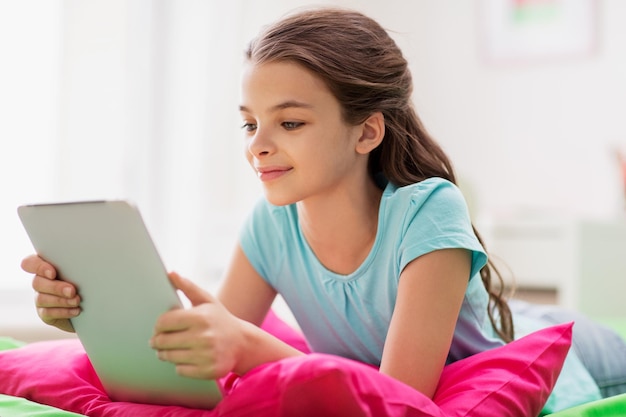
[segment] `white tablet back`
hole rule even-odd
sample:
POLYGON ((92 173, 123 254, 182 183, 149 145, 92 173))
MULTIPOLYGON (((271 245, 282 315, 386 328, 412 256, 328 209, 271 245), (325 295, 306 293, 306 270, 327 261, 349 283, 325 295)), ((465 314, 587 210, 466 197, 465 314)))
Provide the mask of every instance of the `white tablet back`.
POLYGON ((176 375, 174 364, 160 361, 148 344, 157 319, 163 312, 173 308, 181 308, 181 303, 167 277, 166 271, 137 209, 125 201, 100 201, 22 206, 18 208, 19 215, 37 253, 57 268, 60 278, 76 285, 81 298, 82 313, 71 321, 108 395, 114 400, 158 404, 173 404, 197 408, 212 408, 221 398, 221 393, 215 381, 197 380, 176 375))

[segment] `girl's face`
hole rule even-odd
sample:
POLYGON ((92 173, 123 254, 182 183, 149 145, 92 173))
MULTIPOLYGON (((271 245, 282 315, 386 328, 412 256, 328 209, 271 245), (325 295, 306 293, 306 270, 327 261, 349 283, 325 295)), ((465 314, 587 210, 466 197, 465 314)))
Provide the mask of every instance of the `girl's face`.
POLYGON ((241 113, 246 144, 246 157, 262 182, 266 196, 271 203, 277 205, 290 204, 313 197, 327 197, 344 192, 356 184, 366 171, 367 157, 356 150, 361 130, 358 126, 351 126, 343 121, 340 105, 323 82, 302 66, 289 62, 271 62, 262 64, 248 64, 245 68, 242 81, 241 113))

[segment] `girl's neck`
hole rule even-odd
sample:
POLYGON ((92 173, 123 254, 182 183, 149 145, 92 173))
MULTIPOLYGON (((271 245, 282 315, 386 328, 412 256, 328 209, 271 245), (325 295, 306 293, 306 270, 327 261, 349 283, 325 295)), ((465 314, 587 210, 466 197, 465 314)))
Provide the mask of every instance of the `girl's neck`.
POLYGON ((355 271, 368 256, 376 239, 378 222, 378 215, 382 191, 372 181, 368 181, 366 187, 338 193, 332 197, 318 198, 302 201, 297 204, 300 226, 306 240, 320 262, 328 269, 336 273, 346 275, 355 271))

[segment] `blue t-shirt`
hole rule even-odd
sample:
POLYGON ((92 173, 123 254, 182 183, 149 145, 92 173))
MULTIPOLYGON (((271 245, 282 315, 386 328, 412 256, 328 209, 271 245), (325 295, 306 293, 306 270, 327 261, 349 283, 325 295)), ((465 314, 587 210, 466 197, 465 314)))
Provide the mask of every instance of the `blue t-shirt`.
POLYGON ((385 340, 394 308, 400 275, 406 265, 421 255, 444 248, 464 248, 472 252, 472 263, 466 292, 449 355, 450 362, 503 344, 493 330, 487 314, 488 295, 478 273, 487 261, 487 255, 473 232, 468 210, 462 194, 454 184, 441 178, 431 178, 402 188, 389 183, 384 190, 380 204, 377 235, 369 255, 353 273, 346 275, 334 273, 321 264, 308 244, 300 227, 296 205, 274 206, 263 199, 258 203, 242 230, 240 242, 244 252, 254 268, 285 300, 314 351, 334 354, 376 365, 380 364, 385 340))
MULTIPOLYGON (((348 275, 337 274, 324 267, 313 253, 301 231, 296 206, 273 206, 262 198, 242 229, 240 242, 245 254, 257 272, 284 298, 314 351, 334 354, 380 366, 385 339, 395 304, 399 277, 404 267, 415 258, 432 251, 447 248, 463 248, 472 252, 472 263, 466 291, 448 357, 448 363, 505 344, 494 331, 488 316, 488 294, 478 273, 487 261, 487 255, 473 232, 466 203, 459 189, 453 184, 441 178, 432 178, 401 188, 388 183, 380 201, 377 235, 369 255, 356 271, 348 275)), ((601 398, 599 388, 572 348, 571 348, 545 409, 554 412, 601 398)), ((550 324, 518 313, 514 318, 517 338, 550 324)))

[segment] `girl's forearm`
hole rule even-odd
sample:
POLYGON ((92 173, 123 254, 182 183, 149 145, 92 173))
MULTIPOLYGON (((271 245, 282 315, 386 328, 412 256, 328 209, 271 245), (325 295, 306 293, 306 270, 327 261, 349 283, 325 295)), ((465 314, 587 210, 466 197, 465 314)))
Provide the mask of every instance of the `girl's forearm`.
POLYGON ((243 375, 255 367, 265 363, 272 362, 286 358, 304 355, 304 353, 296 349, 260 328, 251 323, 242 320, 243 343, 239 348, 237 363, 233 372, 239 375, 243 375))

